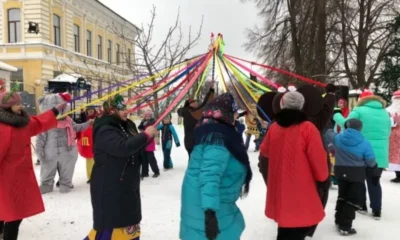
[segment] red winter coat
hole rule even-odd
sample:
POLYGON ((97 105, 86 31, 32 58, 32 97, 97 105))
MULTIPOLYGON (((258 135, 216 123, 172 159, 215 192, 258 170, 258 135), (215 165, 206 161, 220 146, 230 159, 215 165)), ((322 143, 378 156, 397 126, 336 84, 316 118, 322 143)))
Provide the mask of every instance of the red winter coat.
POLYGON ((316 127, 310 122, 306 121, 299 124, 290 126, 285 128, 276 123, 272 124, 260 148, 261 155, 268 158, 268 187, 265 213, 267 217, 276 221, 279 227, 291 228, 296 227, 306 227, 315 225, 322 221, 325 215, 324 209, 316 187, 316 181, 325 181, 328 177, 328 168, 326 158, 326 152, 323 146, 320 134, 316 127))
POLYGON ((31 137, 43 132, 47 131, 57 126, 57 120, 52 111, 49 111, 36 117, 31 117, 28 125, 24 127, 18 128, 6 124, 0 123, 1 140, 0 147, 0 220, 8 222, 22 219, 44 212, 44 206, 42 198, 34 172, 33 165, 31 147, 31 137))
POLYGON ((86 130, 79 133, 78 137, 78 141, 77 143, 79 154, 83 157, 87 159, 92 158, 94 157, 93 150, 93 127, 91 126, 86 129, 86 130))

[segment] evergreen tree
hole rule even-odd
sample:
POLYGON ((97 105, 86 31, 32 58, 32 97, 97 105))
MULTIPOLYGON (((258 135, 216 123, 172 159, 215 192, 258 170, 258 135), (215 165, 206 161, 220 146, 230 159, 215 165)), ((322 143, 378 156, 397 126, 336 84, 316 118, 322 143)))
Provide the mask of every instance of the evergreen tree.
POLYGON ((388 26, 394 34, 390 49, 387 53, 384 58, 384 64, 379 77, 376 83, 377 88, 375 89, 376 93, 382 96, 387 102, 391 101, 392 94, 400 88, 400 16, 399 14, 389 26, 388 26))

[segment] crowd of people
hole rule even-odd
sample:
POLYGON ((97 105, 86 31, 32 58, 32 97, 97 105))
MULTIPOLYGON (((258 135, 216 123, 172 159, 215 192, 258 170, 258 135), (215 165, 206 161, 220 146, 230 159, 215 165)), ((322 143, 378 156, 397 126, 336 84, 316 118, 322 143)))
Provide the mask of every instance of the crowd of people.
MULTIPOLYGON (((24 219, 45 211, 41 194, 52 192, 55 184, 55 175, 59 175, 58 187, 61 193, 68 193, 73 189, 72 178, 78 153, 86 158, 87 174, 93 211, 93 228, 84 240, 139 240, 141 234, 140 223, 142 219, 140 184, 149 174, 150 167, 154 178, 160 177, 160 170, 154 153, 156 133, 161 132, 161 146, 163 153, 163 167, 165 171, 173 169, 171 154, 173 144, 180 146, 179 138, 171 121, 171 115, 167 115, 158 126, 151 110, 146 110, 138 127, 131 119, 123 97, 118 94, 106 100, 98 111, 91 105, 81 115, 82 122, 78 124, 64 114, 70 111, 67 104, 71 99, 68 94, 50 94, 38 100, 42 114, 30 117, 23 109, 20 96, 16 92, 0 93, 0 130, 3 134, 0 149, 0 233, 4 240, 14 240, 18 238, 19 226, 24 219), (40 183, 39 187, 32 166, 30 137, 36 136, 36 152, 41 164, 40 183)), ((324 97, 314 86, 305 85, 285 92, 271 92, 270 100, 262 105, 272 122, 268 123, 260 117, 256 117, 258 132, 259 168, 268 190, 266 194, 265 215, 277 223, 277 240, 300 240, 313 236, 319 223, 323 221, 332 179, 338 186, 335 221, 339 234, 347 236, 358 233, 352 226, 357 212, 368 213, 367 192, 373 217, 379 220, 382 214, 382 189, 380 183, 381 174, 386 169, 400 171, 399 131, 397 124, 400 112, 400 91, 394 93, 392 104, 388 109, 384 100, 366 89, 360 96, 357 106, 350 110, 345 99, 336 99, 335 85, 327 84, 324 97)), ((217 96, 211 87, 202 104, 189 98, 177 112, 183 118, 184 132, 184 144, 189 156, 188 166, 182 184, 181 203, 180 240, 239 240, 245 228, 244 218, 237 204, 238 198, 245 198, 250 192, 253 174, 248 153, 248 140, 243 138, 244 126, 240 117, 253 112, 240 112, 232 94, 226 93, 217 96)), ((392 182, 400 182, 400 172, 392 182)))

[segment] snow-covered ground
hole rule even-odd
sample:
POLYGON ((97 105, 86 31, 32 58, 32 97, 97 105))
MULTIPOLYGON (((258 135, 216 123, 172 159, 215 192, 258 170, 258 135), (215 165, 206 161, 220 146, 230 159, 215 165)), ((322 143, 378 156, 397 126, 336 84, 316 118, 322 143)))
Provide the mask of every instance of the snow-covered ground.
MULTIPOLYGON (((80 158, 77 164, 74 179, 75 189, 67 195, 62 195, 57 190, 50 194, 44 196, 46 212, 37 216, 27 219, 21 224, 20 235, 20 240, 82 240, 88 233, 92 225, 92 212, 90 200, 89 187, 86 181, 85 159, 80 158)), ((143 215, 142 228, 143 240, 178 240, 180 213, 180 194, 182 181, 187 164, 187 155, 183 146, 179 148, 174 148, 172 152, 174 167, 173 171, 162 172, 160 177, 156 179, 150 178, 143 180, 141 188, 143 215)), ((372 240, 385 239, 389 240, 398 239, 400 221, 400 185, 391 184, 389 180, 395 175, 390 172, 385 172, 382 177, 383 193, 383 213, 381 221, 374 220, 369 216, 358 215, 354 225, 358 232, 358 236, 350 237, 354 239, 372 240)), ((266 188, 257 167, 258 154, 251 151, 255 148, 251 145, 250 154, 254 175, 249 196, 238 203, 245 217, 247 227, 241 240, 271 240, 276 239, 276 224, 264 216, 266 188)), ((332 240, 349 239, 344 237, 339 237, 334 226, 334 208, 338 190, 332 189, 328 205, 326 210, 327 216, 319 227, 314 238, 318 240, 332 240)), ((158 163, 162 168, 162 153, 159 148, 156 153, 158 163)), ((178 125, 177 130, 183 141, 183 128, 178 125)), ((35 167, 38 176, 40 167, 35 167)))

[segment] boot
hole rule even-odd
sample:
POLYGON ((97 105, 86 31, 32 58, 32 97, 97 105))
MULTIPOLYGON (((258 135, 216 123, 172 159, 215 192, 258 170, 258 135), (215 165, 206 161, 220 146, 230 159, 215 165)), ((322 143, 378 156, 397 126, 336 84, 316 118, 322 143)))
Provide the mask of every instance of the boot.
POLYGON ((357 211, 359 213, 364 215, 368 214, 368 209, 366 205, 367 204, 364 204, 361 209, 357 211))
POLYGON ((391 180, 389 180, 393 183, 400 183, 400 178, 397 177, 391 180))
POLYGON ((381 210, 373 210, 373 213, 372 214, 374 219, 376 220, 380 220, 381 218, 381 210))
POLYGON ((153 178, 158 178, 160 175, 160 173, 155 173, 153 176, 153 178))
POLYGON ((357 234, 357 231, 353 228, 347 230, 339 227, 339 229, 338 229, 340 234, 343 236, 349 236, 357 234))

